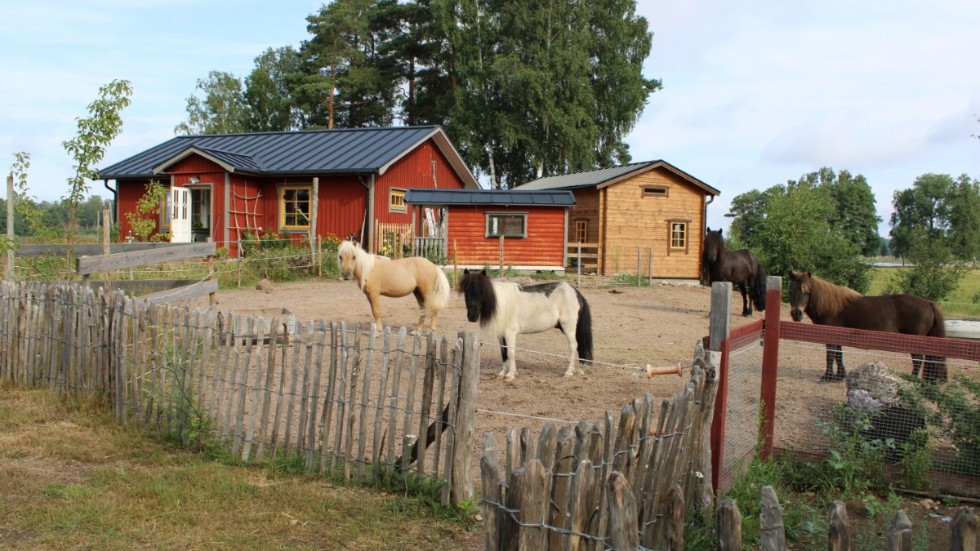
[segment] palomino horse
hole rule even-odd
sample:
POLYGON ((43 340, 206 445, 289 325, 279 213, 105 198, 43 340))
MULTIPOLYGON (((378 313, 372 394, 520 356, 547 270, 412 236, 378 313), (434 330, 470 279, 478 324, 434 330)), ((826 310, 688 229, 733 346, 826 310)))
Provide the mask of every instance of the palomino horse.
POLYGON ((707 227, 702 252, 702 283, 709 285, 717 281, 728 281, 740 290, 743 301, 743 316, 751 316, 753 305, 761 312, 765 309, 766 285, 766 274, 758 259, 747 249, 731 251, 724 246, 721 229, 714 231, 707 227))
POLYGON ((435 331, 437 315, 448 303, 451 287, 443 270, 425 258, 419 257, 411 257, 393 260, 386 257, 368 253, 354 241, 346 240, 338 246, 338 256, 341 273, 345 280, 353 276, 369 301, 378 329, 382 326, 381 319, 380 296, 393 297, 402 297, 412 293, 416 299, 419 307, 419 319, 415 331, 421 330, 427 313, 430 317, 430 330, 435 331))
POLYGON ((568 341, 569 359, 564 376, 569 377, 581 371, 578 366, 579 361, 590 362, 593 358, 593 347, 590 309, 583 295, 566 282, 556 282, 525 286, 510 282, 491 280, 484 270, 478 273, 465 270, 458 286, 465 298, 469 322, 479 322, 481 328, 489 337, 501 342, 503 367, 498 376, 512 382, 516 375, 515 348, 517 334, 537 333, 556 328, 564 333, 568 341))
MULTIPOLYGON (((790 276, 789 297, 793 321, 801 321, 804 311, 815 324, 925 336, 945 336, 944 317, 938 306, 929 300, 913 295, 904 294, 875 296, 864 296, 849 288, 839 286, 815 276, 808 272, 793 271, 790 276)), ((947 380, 947 370, 944 357, 913 355, 913 374, 917 377, 924 360, 923 379, 928 382, 943 381, 947 380)), ((821 377, 821 381, 840 381, 846 376, 841 345, 827 344, 826 373, 821 377), (835 361, 838 367, 836 375, 832 372, 835 361)))

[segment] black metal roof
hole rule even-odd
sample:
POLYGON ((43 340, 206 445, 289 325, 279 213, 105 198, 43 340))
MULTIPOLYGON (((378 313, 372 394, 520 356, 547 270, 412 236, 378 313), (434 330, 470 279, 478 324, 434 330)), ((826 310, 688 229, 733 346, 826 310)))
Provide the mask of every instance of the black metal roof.
POLYGON ((575 198, 571 191, 563 190, 481 190, 419 189, 408 189, 405 196, 405 202, 418 205, 488 205, 511 206, 559 206, 566 207, 575 205, 575 198))
POLYGON ((636 174, 660 167, 664 168, 699 187, 711 195, 719 195, 720 191, 663 160, 656 160, 629 164, 582 172, 540 178, 516 187, 515 190, 573 189, 588 187, 602 187, 613 184, 636 174))
POLYGON ((166 171, 167 167, 192 154, 200 155, 220 165, 230 172, 264 175, 315 174, 335 173, 350 174, 382 174, 392 165, 426 140, 432 139, 468 187, 477 187, 477 181, 439 126, 411 126, 406 127, 345 129, 210 135, 178 136, 124 160, 100 169, 98 179, 149 178, 166 171))

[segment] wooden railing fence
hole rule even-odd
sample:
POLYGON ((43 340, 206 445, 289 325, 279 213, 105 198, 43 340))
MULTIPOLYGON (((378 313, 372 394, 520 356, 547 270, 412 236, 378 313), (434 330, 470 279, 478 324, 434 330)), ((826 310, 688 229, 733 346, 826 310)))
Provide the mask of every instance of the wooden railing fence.
POLYGON ((244 462, 258 462, 274 457, 300 457, 307 471, 349 478, 418 476, 437 481, 442 502, 457 504, 473 496, 469 469, 479 365, 479 335, 462 333, 455 338, 409 335, 406 329, 349 326, 342 322, 306 322, 287 335, 289 327, 277 320, 225 316, 216 312, 173 308, 81 286, 5 282, 0 285, 0 378, 25 387, 47 387, 112 409, 120 423, 139 423, 188 443, 218 443, 244 462))
POLYGON ((697 503, 707 508, 712 502, 708 438, 716 387, 713 371, 699 343, 689 383, 671 400, 664 400, 657 409, 650 394, 623 407, 617 424, 609 411, 602 427, 582 420, 577 426, 557 429, 550 424, 544 426, 535 445, 529 429, 507 431, 505 455, 501 464, 495 437, 489 432, 484 439, 484 456, 481 462, 484 519, 486 530, 485 549, 615 549, 660 548, 670 536, 671 519, 685 516, 685 503, 697 503))

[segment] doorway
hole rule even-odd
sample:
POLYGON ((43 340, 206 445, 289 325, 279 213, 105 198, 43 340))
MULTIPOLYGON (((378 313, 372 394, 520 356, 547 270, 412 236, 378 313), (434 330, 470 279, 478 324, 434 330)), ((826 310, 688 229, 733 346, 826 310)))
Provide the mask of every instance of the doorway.
POLYGON ((195 187, 187 186, 191 193, 191 220, 192 242, 208 242, 212 240, 212 190, 210 186, 195 187))

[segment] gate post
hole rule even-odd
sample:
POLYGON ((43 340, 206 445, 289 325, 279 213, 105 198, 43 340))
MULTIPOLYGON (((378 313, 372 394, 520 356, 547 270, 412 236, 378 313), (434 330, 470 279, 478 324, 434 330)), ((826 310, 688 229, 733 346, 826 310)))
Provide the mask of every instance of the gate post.
POLYGON ((463 335, 463 357, 461 363, 461 373, 458 391, 459 395, 455 423, 455 438, 450 485, 450 501, 455 507, 473 497, 473 487, 470 475, 470 469, 476 405, 478 391, 481 341, 479 332, 471 332, 463 335))
POLYGON ((711 443, 712 481, 712 488, 717 496, 722 474, 725 421, 727 413, 728 369, 728 355, 722 351, 727 348, 730 331, 730 317, 732 286, 731 282, 714 282, 711 289, 710 334, 709 350, 716 353, 721 353, 718 365, 718 389, 715 400, 710 439, 711 443))
POLYGON ((767 460, 772 453, 776 399, 781 307, 782 289, 782 278, 778 276, 768 276, 767 281, 763 352, 760 400, 763 409, 762 414, 762 424, 760 428, 762 443, 760 454, 760 459, 767 460))

